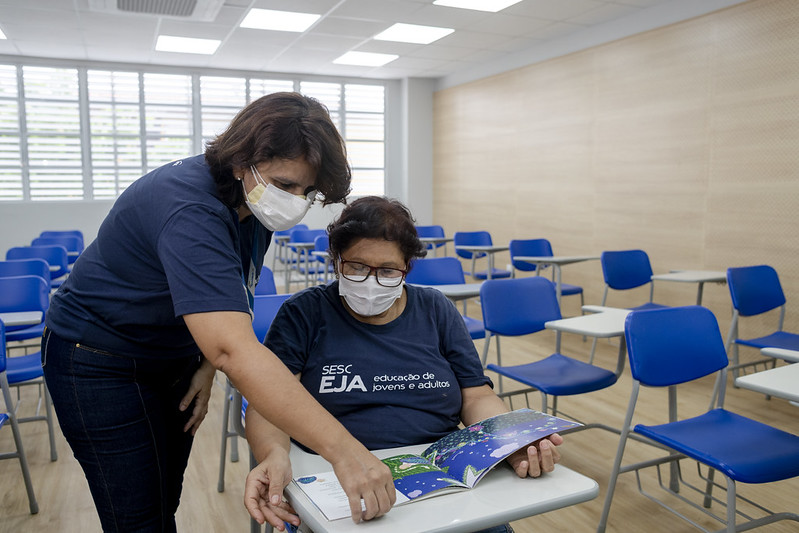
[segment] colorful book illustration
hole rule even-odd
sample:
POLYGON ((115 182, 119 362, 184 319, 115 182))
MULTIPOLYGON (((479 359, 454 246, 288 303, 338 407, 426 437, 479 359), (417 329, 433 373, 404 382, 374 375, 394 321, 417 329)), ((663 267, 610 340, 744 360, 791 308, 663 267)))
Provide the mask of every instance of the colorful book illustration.
MULTIPOLYGON (((492 417, 449 434, 435 442, 418 455, 408 454, 395 455, 382 460, 391 470, 397 494, 396 506, 453 491, 471 489, 496 465, 518 450, 538 440, 557 432, 576 427, 582 424, 528 409, 520 409, 492 417)), ((333 471, 314 475, 298 477, 294 481, 330 521, 351 516, 348 501, 333 471)))

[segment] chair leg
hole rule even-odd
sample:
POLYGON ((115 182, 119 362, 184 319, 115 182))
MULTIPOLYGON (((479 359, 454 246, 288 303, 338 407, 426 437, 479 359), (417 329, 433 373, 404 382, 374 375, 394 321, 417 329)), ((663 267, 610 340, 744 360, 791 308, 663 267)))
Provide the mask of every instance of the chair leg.
POLYGON ((10 454, 6 458, 18 457, 29 502, 29 510, 31 514, 37 514, 39 510, 34 491, 27 459, 25 453, 20 431, 7 381, 4 372, 0 377, 0 386, 8 414, 16 449, 16 453, 10 454))
POLYGON ((736 533, 736 486, 735 481, 725 475, 727 482, 727 506, 726 513, 727 525, 726 529, 727 533, 736 533))
POLYGON ((54 429, 52 401, 46 383, 41 384, 44 388, 45 404, 46 420, 48 427, 49 440, 51 455, 51 461, 55 461, 58 459, 55 441, 55 434, 54 429))
POLYGON ((226 380, 226 386, 223 413, 221 443, 221 449, 219 465, 219 475, 217 488, 218 492, 224 492, 225 480, 226 454, 227 452, 227 443, 230 431, 229 430, 229 425, 230 419, 232 386, 229 380, 226 380))

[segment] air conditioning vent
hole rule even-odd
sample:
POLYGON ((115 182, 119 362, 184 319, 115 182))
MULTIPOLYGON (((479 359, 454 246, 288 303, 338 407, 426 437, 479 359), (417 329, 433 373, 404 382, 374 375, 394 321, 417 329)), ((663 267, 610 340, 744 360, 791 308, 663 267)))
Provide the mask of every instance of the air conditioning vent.
POLYGON ((117 0, 117 6, 120 11, 126 11, 140 13, 184 17, 190 17, 193 13, 197 5, 197 0, 117 0))
POLYGON ((125 14, 148 15, 166 17, 173 17, 197 21, 214 21, 225 0, 89 0, 89 9, 96 12, 111 13, 120 15, 125 14))

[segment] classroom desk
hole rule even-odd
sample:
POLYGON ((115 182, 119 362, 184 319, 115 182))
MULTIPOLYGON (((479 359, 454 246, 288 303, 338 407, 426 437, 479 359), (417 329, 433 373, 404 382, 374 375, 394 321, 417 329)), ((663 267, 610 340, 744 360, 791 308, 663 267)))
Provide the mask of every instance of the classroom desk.
POLYGON ((324 283, 327 284, 329 280, 330 266, 330 257, 328 251, 314 250, 309 253, 315 258, 320 258, 324 260, 324 283))
POLYGON ((799 405, 799 363, 792 363, 794 364, 774 368, 739 377, 735 379, 735 385, 739 387, 748 389, 769 395, 787 399, 795 405, 799 405))
POLYGON ((473 282, 475 283, 453 284, 435 285, 413 284, 414 286, 435 288, 444 294, 448 298, 454 302, 471 298, 478 297, 480 293, 480 288, 483 282, 473 282))
MULTIPOLYGON (((450 237, 420 237, 419 240, 423 243, 432 245, 433 257, 437 257, 437 251, 439 243, 445 245, 450 242, 453 242, 454 239, 450 237)), ((445 250, 446 252, 446 245, 445 250)))
MULTIPOLYGON (((414 532, 470 532, 591 500, 598 495, 598 482, 558 464, 554 471, 539 478, 519 478, 506 464, 501 464, 488 473, 474 489, 451 493, 411 503, 395 508, 382 517, 356 525, 348 518, 329 522, 294 482, 287 486, 285 492, 287 498, 303 521, 316 533, 333 533, 359 531, 383 533, 414 532)), ((320 456, 307 453, 292 444, 290 457, 295 477, 330 471, 332 466, 320 456)), ((426 445, 374 451, 375 455, 382 458, 401 453, 419 453, 426 445)))
POLYGON ((562 284, 561 267, 564 265, 592 260, 599 260, 601 256, 595 255, 582 255, 580 256, 514 256, 513 260, 526 262, 536 264, 539 269, 546 265, 552 265, 555 274, 556 290, 556 294, 559 306, 561 302, 561 288, 562 284))
POLYGON ((457 245, 454 249, 469 252, 477 254, 482 253, 486 254, 488 261, 487 279, 492 279, 492 275, 494 268, 494 255, 499 252, 508 251, 510 246, 480 245, 457 245))
POLYGON ((275 252, 273 256, 272 266, 272 270, 276 272, 276 263, 279 261, 281 265, 285 265, 288 270, 288 262, 284 255, 286 252, 286 244, 290 238, 290 235, 286 234, 276 235, 273 234, 273 239, 276 246, 275 252))
POLYGON ((41 323, 44 314, 40 311, 23 311, 21 312, 6 312, 0 313, 0 319, 6 327, 35 325, 41 323))
MULTIPOLYGON (((305 272, 305 289, 310 285, 309 269, 311 264, 317 263, 315 259, 312 260, 311 253, 315 246, 315 242, 286 242, 286 248, 296 248, 297 257, 296 264, 298 269, 304 266, 305 272)), ((289 267, 286 272, 285 283, 285 293, 291 292, 289 290, 291 273, 292 269, 289 267)))
MULTIPOLYGON (((626 342, 624 336, 624 325, 628 314, 633 311, 626 309, 592 305, 584 305, 582 309, 593 314, 580 316, 545 322, 545 328, 559 331, 600 338, 620 337, 619 356, 616 373, 620 375, 626 360, 626 342)), ((669 422, 677 421, 677 393, 675 385, 668 388, 668 410, 669 422)), ((679 490, 677 464, 672 464, 670 468, 670 486, 675 492, 679 490)))
POLYGON ((709 282, 722 283, 726 283, 726 272, 720 271, 685 270, 679 270, 663 274, 659 274, 651 276, 652 281, 667 281, 689 283, 698 283, 696 305, 702 305, 703 289, 704 283, 709 282))
POLYGON ((780 348, 769 347, 761 349, 761 354, 768 356, 785 360, 794 363, 799 363, 799 351, 780 348))

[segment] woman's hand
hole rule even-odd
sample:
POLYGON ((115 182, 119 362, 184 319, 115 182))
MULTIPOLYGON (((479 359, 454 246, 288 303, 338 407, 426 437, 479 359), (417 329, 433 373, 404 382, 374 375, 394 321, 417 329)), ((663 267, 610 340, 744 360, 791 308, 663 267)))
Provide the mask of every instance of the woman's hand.
POLYGON ((556 447, 563 443, 563 439, 558 433, 550 435, 549 439, 542 439, 531 444, 519 450, 506 459, 519 477, 538 477, 544 472, 550 472, 554 470, 554 465, 560 461, 560 454, 556 447))
POLYGON ((193 376, 190 383, 189 389, 182 399, 179 406, 179 411, 185 411, 191 404, 194 400, 194 407, 190 418, 184 427, 184 432, 190 431, 194 435, 204 419, 208 411, 208 407, 215 374, 216 370, 207 359, 203 358, 202 363, 193 376))
POLYGON ((381 516, 389 511, 395 502, 396 498, 396 492, 390 470, 386 465, 363 447, 363 453, 357 450, 353 453, 342 455, 340 459, 332 463, 336 475, 349 500, 352 519, 356 524, 363 520, 369 520, 381 516), (363 511, 361 499, 365 507, 363 511))
POLYGON ((285 522, 298 526, 301 521, 289 504, 283 500, 283 491, 285 487, 292 479, 292 473, 288 453, 282 449, 276 449, 250 472, 246 479, 244 498, 244 504, 252 518, 262 525, 266 520, 276 529, 283 531, 285 522))

